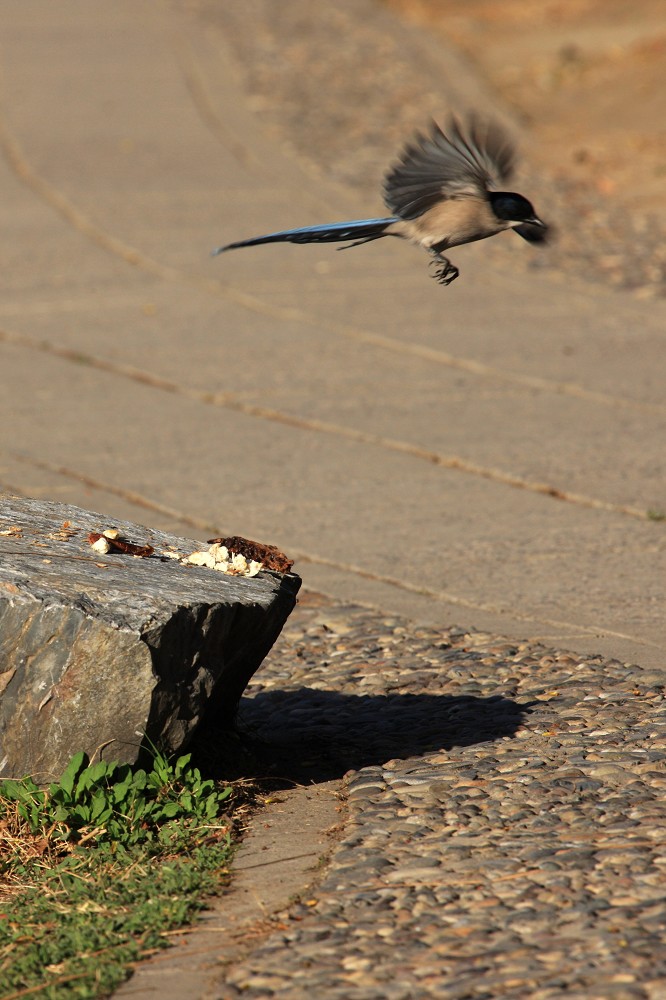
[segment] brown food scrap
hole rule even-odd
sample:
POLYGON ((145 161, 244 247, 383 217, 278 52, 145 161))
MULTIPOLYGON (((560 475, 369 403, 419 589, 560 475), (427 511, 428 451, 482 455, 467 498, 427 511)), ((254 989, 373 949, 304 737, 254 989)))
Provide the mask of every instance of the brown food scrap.
POLYGON ((16 525, 12 525, 6 529, 0 530, 0 535, 3 536, 18 538, 22 538, 22 530, 21 526, 16 525))
POLYGON ((208 540, 208 544, 220 544, 226 547, 230 553, 243 555, 248 561, 252 560, 261 563, 263 568, 279 573, 290 573, 294 561, 290 559, 275 546, 253 541, 240 536, 228 536, 208 540))
POLYGON ((79 529, 75 527, 72 527, 71 522, 67 520, 68 521, 64 521, 61 528, 47 534, 46 537, 52 540, 61 541, 67 541, 77 533, 79 529))
POLYGON ((110 533, 105 532, 103 533, 93 532, 88 535, 88 541, 92 546, 104 539, 108 546, 107 551, 111 553, 125 554, 145 558, 151 556, 154 552, 154 548, 149 545, 141 545, 129 541, 118 535, 115 537, 109 537, 110 533))

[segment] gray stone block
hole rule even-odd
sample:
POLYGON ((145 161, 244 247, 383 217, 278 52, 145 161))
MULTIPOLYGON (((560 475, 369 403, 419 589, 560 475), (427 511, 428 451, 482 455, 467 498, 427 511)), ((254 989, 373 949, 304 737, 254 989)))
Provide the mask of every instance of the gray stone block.
POLYGON ((126 522, 113 522, 122 537, 155 550, 148 558, 124 553, 101 554, 92 549, 87 535, 110 528, 110 518, 72 506, 0 495, 0 776, 21 776, 29 773, 42 782, 58 776, 73 753, 81 750, 115 760, 135 762, 145 738, 173 753, 185 748, 203 715, 215 715, 223 725, 231 722, 245 686, 273 644, 295 604, 301 580, 295 575, 263 571, 254 577, 231 576, 161 556, 168 549, 187 555, 206 545, 126 522))

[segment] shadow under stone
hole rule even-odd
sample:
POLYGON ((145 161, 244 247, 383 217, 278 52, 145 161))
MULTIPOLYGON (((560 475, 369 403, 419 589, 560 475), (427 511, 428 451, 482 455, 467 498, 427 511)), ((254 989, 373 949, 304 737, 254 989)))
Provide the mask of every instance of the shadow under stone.
POLYGON ((299 783, 316 783, 339 778, 347 771, 444 750, 486 743, 515 735, 532 703, 521 704, 500 695, 484 698, 475 696, 423 694, 358 695, 306 688, 268 691, 241 700, 234 731, 217 730, 210 723, 199 732, 193 749, 197 764, 209 774, 230 780, 242 777, 269 780, 278 787, 299 783))

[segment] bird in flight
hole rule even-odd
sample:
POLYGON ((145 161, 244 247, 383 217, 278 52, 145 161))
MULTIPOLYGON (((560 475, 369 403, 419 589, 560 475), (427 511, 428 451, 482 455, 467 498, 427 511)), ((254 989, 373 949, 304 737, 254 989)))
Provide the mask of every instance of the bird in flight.
POLYGON ((232 249, 276 242, 307 243, 346 242, 345 249, 390 236, 402 238, 424 248, 433 258, 434 276, 441 285, 448 285, 459 276, 459 270, 444 254, 449 248, 487 238, 511 228, 530 243, 545 242, 548 227, 536 214, 530 202, 522 195, 497 189, 509 179, 513 171, 515 155, 513 146, 502 129, 494 123, 470 114, 463 126, 453 115, 445 132, 433 121, 427 134, 418 133, 403 149, 396 164, 388 171, 384 179, 383 197, 391 216, 319 225, 281 231, 220 246, 212 251, 213 256, 232 249))

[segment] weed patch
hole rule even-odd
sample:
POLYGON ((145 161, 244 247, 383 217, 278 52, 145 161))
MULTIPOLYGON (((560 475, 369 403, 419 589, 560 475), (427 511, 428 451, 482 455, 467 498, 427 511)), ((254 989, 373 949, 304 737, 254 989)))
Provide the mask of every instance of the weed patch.
POLYGON ((33 995, 54 1000, 100 997, 109 993, 126 978, 128 965, 168 944, 168 932, 188 922, 202 906, 202 897, 220 889, 231 856, 234 796, 231 788, 203 778, 186 755, 173 762, 156 752, 151 770, 101 761, 91 765, 85 753, 74 756, 59 781, 42 790, 30 779, 0 782, 0 995, 5 1000, 33 995))

